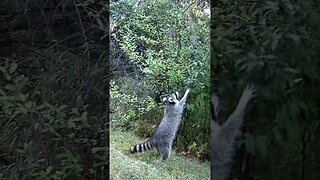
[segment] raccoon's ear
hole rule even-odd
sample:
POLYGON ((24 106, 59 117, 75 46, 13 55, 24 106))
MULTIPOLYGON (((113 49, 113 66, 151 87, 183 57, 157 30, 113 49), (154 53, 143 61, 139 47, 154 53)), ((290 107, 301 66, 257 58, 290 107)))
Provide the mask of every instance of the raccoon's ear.
POLYGON ((174 94, 177 100, 179 98, 179 94, 180 93, 176 92, 174 94))

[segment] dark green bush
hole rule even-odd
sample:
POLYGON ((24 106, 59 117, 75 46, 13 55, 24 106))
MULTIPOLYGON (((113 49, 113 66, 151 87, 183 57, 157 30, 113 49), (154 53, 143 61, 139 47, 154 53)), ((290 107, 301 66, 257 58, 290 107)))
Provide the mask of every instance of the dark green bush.
MULTIPOLYGON (((159 1, 154 0, 150 1, 119 1, 111 3, 111 37, 111 58, 115 68, 125 72, 129 72, 128 68, 124 68, 125 65, 137 69, 137 72, 130 74, 133 79, 144 81, 147 87, 145 91, 159 103, 161 98, 178 90, 182 96, 187 87, 191 88, 191 93, 188 102, 186 117, 181 126, 177 140, 177 145, 178 149, 194 155, 201 156, 209 152, 208 144, 209 136, 209 102, 210 80, 209 41, 209 17, 204 14, 204 9, 209 7, 208 2, 175 2, 168 0, 159 1), (118 66, 122 62, 122 68, 118 66)), ((144 124, 148 118, 137 116, 135 121, 130 121, 131 123, 140 124, 144 124)), ((162 118, 158 118, 158 125, 161 119, 162 118)), ((149 131, 150 127, 144 129, 149 131)))
POLYGON ((91 177, 97 176, 100 172, 107 164, 106 159, 108 159, 108 148, 101 146, 101 139, 105 133, 103 129, 96 122, 98 121, 97 117, 89 116, 84 107, 80 108, 62 104, 53 105, 47 102, 37 103, 31 98, 34 92, 28 93, 26 85, 30 83, 27 77, 19 72, 19 66, 15 63, 11 63, 7 60, 4 64, 0 66, 1 78, 0 85, 0 108, 1 106, 0 120, 1 133, 0 140, 0 148, 3 159, 1 162, 1 176, 9 178, 30 179, 63 179, 91 177))
POLYGON ((142 137, 146 137, 150 136, 150 131, 154 130, 154 128, 149 128, 158 125, 158 120, 162 118, 161 116, 163 113, 153 99, 149 96, 147 92, 143 91, 143 85, 138 85, 138 87, 133 87, 129 82, 134 80, 128 79, 122 78, 122 82, 118 85, 113 79, 110 84, 110 107, 111 111, 110 118, 112 127, 122 130, 129 130, 141 135, 142 137), (139 91, 144 92, 140 95, 139 91))
POLYGON ((319 72, 319 31, 320 23, 319 4, 314 1, 218 1, 213 8, 212 21, 213 71, 213 76, 216 80, 215 86, 224 98, 226 114, 230 113, 244 86, 248 83, 255 83, 258 88, 258 97, 252 114, 248 115, 248 120, 245 127, 246 133, 244 140, 245 147, 235 172, 239 172, 235 176, 247 179, 251 178, 272 179, 318 179, 320 173, 316 170, 320 164, 315 162, 318 157, 319 146, 316 142, 319 137, 319 83, 320 79, 319 72))
POLYGON ((2 48, 0 52, 0 165, 0 179, 106 179, 108 163, 108 79, 110 75, 108 67, 108 28, 107 1, 80 1, 76 0, 40 1, 33 1, 13 0, 13 1, 0 1, 0 31, 1 35, 0 42, 2 48))

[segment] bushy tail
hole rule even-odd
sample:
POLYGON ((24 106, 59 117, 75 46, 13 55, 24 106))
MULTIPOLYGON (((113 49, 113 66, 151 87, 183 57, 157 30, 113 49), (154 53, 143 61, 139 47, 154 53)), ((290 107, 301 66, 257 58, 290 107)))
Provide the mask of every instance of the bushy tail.
POLYGON ((130 150, 131 153, 140 153, 148 151, 153 149, 153 145, 149 142, 145 142, 145 143, 138 144, 131 147, 130 150))

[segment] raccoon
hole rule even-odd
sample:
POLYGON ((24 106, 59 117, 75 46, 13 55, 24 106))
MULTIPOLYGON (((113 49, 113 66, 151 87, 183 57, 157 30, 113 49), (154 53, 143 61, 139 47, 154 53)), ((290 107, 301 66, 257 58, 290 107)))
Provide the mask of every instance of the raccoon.
POLYGON ((130 152, 133 153, 143 152, 155 149, 159 152, 163 160, 167 160, 169 158, 171 151, 173 140, 175 139, 176 133, 180 124, 186 104, 187 97, 190 91, 189 87, 185 93, 183 97, 179 100, 179 94, 180 93, 176 92, 167 97, 163 99, 165 106, 164 116, 158 128, 152 137, 147 141, 143 143, 135 145, 130 148, 130 152))
POLYGON ((236 108, 232 114, 230 115, 225 123, 221 125, 219 123, 219 118, 220 104, 219 99, 217 95, 213 95, 211 98, 211 112, 212 116, 211 129, 212 132, 211 137, 211 153, 212 157, 211 162, 211 179, 216 180, 227 180, 231 171, 233 165, 232 161, 235 153, 236 148, 235 143, 237 138, 241 136, 241 130, 240 130, 244 117, 245 113, 245 109, 250 99, 256 96, 256 90, 254 86, 247 86, 244 90, 236 108))

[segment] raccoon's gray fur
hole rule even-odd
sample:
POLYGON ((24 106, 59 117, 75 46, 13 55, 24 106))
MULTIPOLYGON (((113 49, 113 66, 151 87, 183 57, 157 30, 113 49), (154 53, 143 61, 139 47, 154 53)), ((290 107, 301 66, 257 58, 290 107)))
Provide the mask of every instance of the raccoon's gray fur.
POLYGON ((246 107, 250 99, 256 96, 255 92, 257 92, 253 86, 248 86, 244 90, 236 108, 234 112, 229 116, 227 120, 224 124, 220 126, 219 123, 218 115, 220 107, 219 106, 219 100, 218 96, 214 95, 211 98, 211 102, 213 107, 211 110, 212 114, 211 131, 211 153, 212 157, 211 162, 211 180, 228 180, 233 164, 233 160, 236 148, 235 143, 236 139, 241 136, 241 130, 240 130, 244 117, 246 107))
POLYGON ((164 116, 158 128, 155 133, 147 142, 135 145, 130 148, 131 153, 144 152, 150 150, 155 149, 161 154, 163 161, 169 158, 171 152, 172 144, 179 126, 186 104, 187 97, 191 89, 187 89, 184 95, 179 102, 179 95, 178 91, 163 99, 165 103, 165 107, 164 116))

